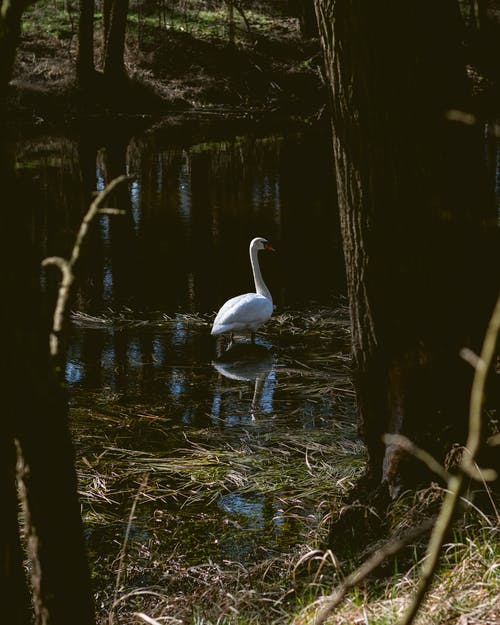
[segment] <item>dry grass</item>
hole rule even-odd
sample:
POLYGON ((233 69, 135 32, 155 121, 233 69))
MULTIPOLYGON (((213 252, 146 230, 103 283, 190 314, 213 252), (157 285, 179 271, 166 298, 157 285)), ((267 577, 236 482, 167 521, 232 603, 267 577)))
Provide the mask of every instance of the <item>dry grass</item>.
MULTIPOLYGON (((162 455, 106 446, 99 456, 84 457, 79 471, 87 525, 123 527, 118 518, 125 513, 124 502, 131 501, 145 473, 150 477, 138 500, 138 516, 167 528, 168 536, 149 528, 147 538, 133 541, 125 559, 118 604, 113 609, 116 623, 136 623, 133 613, 137 610, 160 620, 177 618, 181 622, 237 622, 241 615, 245 623, 286 622, 289 599, 294 596, 298 571, 307 565, 302 563, 326 538, 327 526, 323 524, 335 503, 341 500, 363 470, 364 450, 360 442, 353 441, 353 424, 337 424, 320 432, 313 432, 307 440, 299 431, 285 435, 281 432, 244 436, 237 447, 230 435, 208 430, 193 431, 182 446, 162 455), (252 536, 262 550, 261 560, 246 562, 228 557, 220 561, 208 556, 193 564, 189 551, 193 543, 204 544, 198 533, 220 531, 222 541, 225 532, 236 541, 255 534, 255 528, 233 526, 239 522, 230 516, 218 521, 214 503, 233 493, 243 496, 269 497, 274 503, 274 521, 278 530, 285 527, 283 542, 276 540, 262 527, 262 536, 252 536), (137 588, 137 577, 155 579, 154 585, 137 588), (267 614, 270 621, 263 621, 263 614, 267 614), (286 534, 288 526, 294 538, 286 534)), ((114 598, 110 588, 98 593, 104 621, 114 598)), ((158 427, 150 415, 139 417, 137 425, 143 420, 158 427)), ((115 419, 109 415, 101 415, 108 424, 115 419)), ((116 552, 119 546, 119 537, 116 533, 116 552)), ((204 546, 209 554, 212 548, 208 544, 204 546)))
MULTIPOLYGON (((180 422, 174 407, 149 403, 131 405, 118 396, 76 396, 71 418, 78 443, 80 484, 93 565, 100 621, 126 625, 144 622, 207 625, 259 625, 312 624, 312 607, 359 564, 326 549, 330 519, 364 468, 364 449, 357 437, 347 349, 349 334, 345 308, 343 313, 311 310, 305 314, 290 312, 275 316, 265 329, 270 343, 281 346, 276 370, 279 392, 275 394, 272 413, 258 415, 254 421, 242 420, 236 428, 214 421, 207 427, 187 427, 180 422), (304 415, 312 409, 322 426, 304 430, 304 415), (134 501, 138 504, 125 541, 124 531, 134 501), (230 507, 235 499, 248 507, 247 511, 230 507), (117 595, 113 582, 120 579, 117 595), (345 349, 332 349, 332 345, 343 345, 345 349)), ((500 543, 497 523, 471 509, 448 543, 434 584, 418 623, 469 625, 495 623, 500 585, 500 543)), ((411 547, 352 592, 328 623, 395 624, 414 592, 424 541, 411 547)), ((442 490, 434 487, 399 500, 388 512, 388 532, 399 534, 424 519, 441 504, 442 490)), ((182 321, 195 332, 205 331, 211 319, 197 316, 138 320, 125 312, 118 317, 110 311, 109 317, 93 318, 75 317, 77 324, 94 328, 120 327, 158 332, 182 321)), ((379 545, 373 544, 359 555, 360 561, 379 545)), ((238 409, 248 413, 249 405, 242 400, 238 409)), ((228 393, 235 393, 236 385, 226 387, 228 393)))
MULTIPOLYGON (((437 576, 415 622, 420 625, 457 624, 463 625, 496 624, 500 622, 500 538, 498 526, 479 515, 474 518, 470 524, 464 524, 456 531, 452 540, 446 544, 437 576)), ((415 591, 420 563, 416 560, 404 575, 395 571, 393 576, 382 580, 370 580, 351 594, 326 623, 332 625, 351 623, 369 623, 373 625, 397 624, 415 591)), ((294 621, 295 625, 313 624, 314 609, 310 606, 294 621)), ((319 608, 323 603, 319 599, 313 608, 319 608)))

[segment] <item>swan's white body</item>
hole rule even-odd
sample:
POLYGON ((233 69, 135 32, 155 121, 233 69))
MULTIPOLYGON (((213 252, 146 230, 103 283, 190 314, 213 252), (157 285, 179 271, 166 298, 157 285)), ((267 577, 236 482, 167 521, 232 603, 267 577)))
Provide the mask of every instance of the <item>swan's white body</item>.
POLYGON ((256 292, 243 294, 232 298, 225 302, 217 314, 211 332, 213 334, 251 332, 252 338, 255 331, 271 317, 273 310, 273 303, 271 295, 263 280, 258 259, 258 251, 263 249, 274 250, 265 239, 258 237, 251 240, 249 251, 256 292))

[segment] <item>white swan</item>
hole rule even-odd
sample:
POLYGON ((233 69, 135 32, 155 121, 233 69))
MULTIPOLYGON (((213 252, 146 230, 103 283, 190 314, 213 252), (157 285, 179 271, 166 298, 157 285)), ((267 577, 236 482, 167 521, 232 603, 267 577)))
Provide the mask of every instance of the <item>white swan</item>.
POLYGON ((263 280, 258 259, 258 250, 274 250, 264 238, 256 237, 250 243, 249 251, 255 286, 256 293, 247 293, 232 298, 225 302, 217 314, 212 327, 211 334, 231 333, 231 342, 235 332, 250 332, 252 342, 254 342, 254 332, 271 317, 273 310, 273 301, 269 290, 263 280))

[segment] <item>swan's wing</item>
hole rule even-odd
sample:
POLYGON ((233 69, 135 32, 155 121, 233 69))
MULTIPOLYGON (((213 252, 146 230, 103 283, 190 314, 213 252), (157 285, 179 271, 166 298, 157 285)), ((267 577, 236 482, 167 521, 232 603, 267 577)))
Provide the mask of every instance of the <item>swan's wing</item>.
POLYGON ((234 330, 241 330, 249 328, 257 327, 269 319, 273 311, 273 305, 271 299, 254 293, 248 293, 230 299, 222 306, 217 315, 213 324, 212 333, 224 332, 234 330))

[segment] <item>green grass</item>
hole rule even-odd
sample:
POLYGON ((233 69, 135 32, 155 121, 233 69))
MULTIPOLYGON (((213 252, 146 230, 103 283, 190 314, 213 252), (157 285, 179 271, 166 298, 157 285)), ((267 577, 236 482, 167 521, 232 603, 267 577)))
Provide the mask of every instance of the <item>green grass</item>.
POLYGON ((74 8, 68 13, 64 8, 64 4, 60 2, 56 3, 47 1, 39 1, 29 6, 24 13, 22 23, 22 33, 34 36, 41 39, 46 38, 67 39, 76 34, 77 29, 78 15, 74 8))
MULTIPOLYGON (((161 32, 166 29, 204 37, 209 36, 228 39, 228 26, 227 11, 222 8, 207 8, 207 3, 194 1, 184 6, 175 7, 167 5, 160 19, 157 12, 150 14, 140 13, 133 7, 129 8, 128 23, 129 34, 135 37, 138 27, 142 29, 145 36, 161 32)), ((76 2, 67 3, 50 0, 41 0, 28 7, 24 14, 22 29, 24 34, 45 38, 67 39, 76 36, 78 26, 78 7, 76 2)), ((246 11, 245 15, 255 33, 265 34, 271 31, 276 21, 270 16, 258 11, 246 11)), ((245 23, 239 13, 235 10, 234 19, 237 39, 248 40, 245 23)), ((96 30, 101 28, 102 14, 96 10, 94 17, 96 30)))

